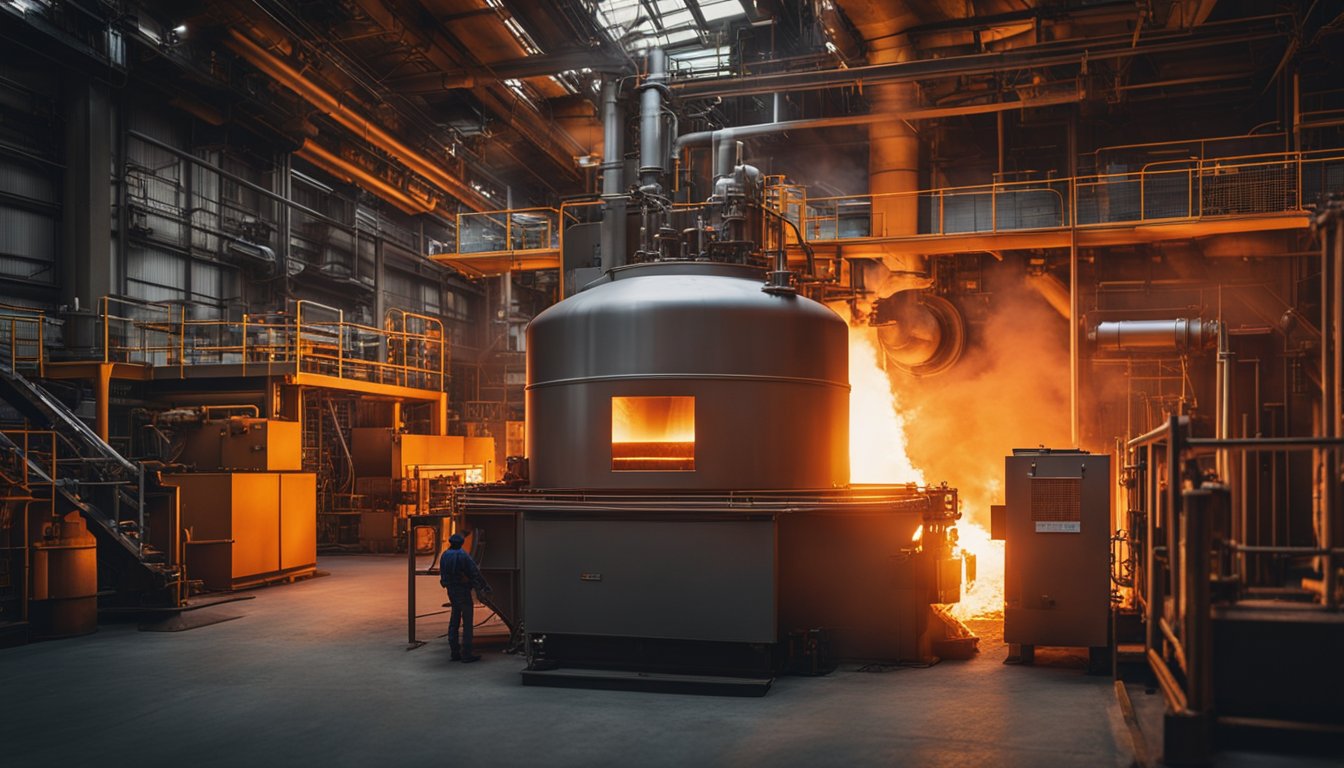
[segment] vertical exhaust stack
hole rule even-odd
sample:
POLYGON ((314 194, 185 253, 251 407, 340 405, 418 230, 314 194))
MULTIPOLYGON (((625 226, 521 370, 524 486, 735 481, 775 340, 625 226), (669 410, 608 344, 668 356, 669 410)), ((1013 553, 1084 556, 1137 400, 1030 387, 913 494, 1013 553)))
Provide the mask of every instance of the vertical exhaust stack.
POLYGON ((609 79, 604 82, 602 93, 604 141, 603 148, 603 186, 602 195, 604 204, 600 243, 602 266, 606 269, 621 266, 626 262, 627 222, 624 174, 624 113, 618 100, 619 90, 617 79, 609 79))
POLYGON ((661 181, 666 169, 666 146, 663 129, 663 96, 667 91, 666 56, 662 49, 654 48, 649 51, 647 59, 648 75, 640 87, 640 159, 638 196, 641 207, 641 231, 637 259, 657 258, 659 254, 659 239, 664 221, 663 213, 667 208, 661 181))
MULTIPOLYGON (((872 87, 872 110, 889 118, 869 127, 869 187, 873 196, 873 235, 892 236, 916 234, 918 230, 918 203, 914 193, 919 187, 919 137, 902 115, 918 105, 918 92, 916 83, 894 83, 872 87)), ((911 49, 907 39, 902 35, 873 42, 869 61, 876 65, 909 60, 911 49)))
POLYGON ((640 88, 640 183, 642 193, 658 195, 662 192, 661 179, 665 171, 664 144, 662 120, 663 94, 667 89, 666 54, 661 48, 652 48, 648 55, 648 76, 640 88))
MULTIPOLYGON (((886 363, 913 375, 931 375, 948 369, 963 353, 965 335, 964 322, 956 306, 939 296, 923 292, 934 284, 928 256, 899 253, 878 244, 860 253, 847 253, 870 294, 855 305, 856 314, 877 327, 886 363)), ((872 87, 871 112, 882 117, 869 127, 869 192, 872 196, 871 233, 874 237, 895 237, 918 234, 919 137, 902 115, 918 105, 918 91, 915 83, 895 83, 872 87)), ((908 39, 899 35, 873 41, 868 58, 873 65, 906 61, 912 56, 908 39)))

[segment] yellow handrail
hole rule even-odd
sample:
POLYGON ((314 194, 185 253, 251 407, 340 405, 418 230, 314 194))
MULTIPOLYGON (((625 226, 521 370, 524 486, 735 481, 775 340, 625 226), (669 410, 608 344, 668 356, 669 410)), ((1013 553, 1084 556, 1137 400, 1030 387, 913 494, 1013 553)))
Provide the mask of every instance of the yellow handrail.
POLYGON ((431 316, 395 309, 401 328, 380 328, 344 321, 344 311, 306 300, 297 302, 293 313, 246 313, 240 321, 187 319, 185 306, 126 301, 147 316, 117 315, 110 309, 123 301, 117 296, 104 297, 104 361, 173 366, 184 377, 187 365, 239 362, 245 376, 256 363, 292 365, 294 371, 329 374, 339 378, 368 380, 442 391, 447 382, 447 339, 442 321, 431 316), (112 337, 112 326, 120 325, 143 339, 136 345, 117 344, 112 337), (366 350, 355 347, 362 342, 373 342, 401 359, 388 359, 383 354, 366 357, 366 350), (332 313, 332 320, 310 319, 317 309, 332 313))

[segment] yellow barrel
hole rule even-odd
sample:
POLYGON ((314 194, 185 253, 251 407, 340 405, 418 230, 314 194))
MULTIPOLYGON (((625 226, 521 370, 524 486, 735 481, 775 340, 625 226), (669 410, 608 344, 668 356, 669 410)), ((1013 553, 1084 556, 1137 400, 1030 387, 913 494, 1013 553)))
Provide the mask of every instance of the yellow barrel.
POLYGON ((79 512, 71 512, 62 519, 44 525, 44 536, 33 543, 31 616, 37 634, 46 637, 65 637, 93 633, 97 627, 97 561, 96 538, 89 532, 79 512))

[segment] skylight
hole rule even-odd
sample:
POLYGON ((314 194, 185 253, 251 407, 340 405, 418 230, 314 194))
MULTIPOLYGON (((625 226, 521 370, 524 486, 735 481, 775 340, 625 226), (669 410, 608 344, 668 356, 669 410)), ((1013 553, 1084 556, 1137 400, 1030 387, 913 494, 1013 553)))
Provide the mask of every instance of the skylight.
POLYGON ((544 53, 540 47, 515 17, 511 15, 501 0, 486 0, 487 6, 496 12, 507 29, 523 49, 526 55, 530 56, 544 53))
POLYGON ((591 0, 590 5, 597 21, 603 26, 611 39, 631 51, 639 51, 655 46, 678 48, 692 47, 695 42, 709 43, 711 27, 718 27, 720 22, 745 15, 741 0, 591 0), (704 22, 702 26, 696 14, 696 9, 704 22))

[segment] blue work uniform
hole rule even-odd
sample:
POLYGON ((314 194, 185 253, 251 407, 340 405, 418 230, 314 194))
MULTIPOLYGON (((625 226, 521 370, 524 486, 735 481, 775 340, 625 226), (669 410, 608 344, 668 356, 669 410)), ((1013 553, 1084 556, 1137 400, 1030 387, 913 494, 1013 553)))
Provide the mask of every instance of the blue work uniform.
POLYGON ((474 615, 473 586, 479 590, 487 588, 476 563, 468 553, 459 547, 445 550, 440 559, 440 582, 446 589, 451 606, 450 623, 448 637, 452 659, 472 656, 474 615), (459 626, 461 639, 459 644, 459 626))

